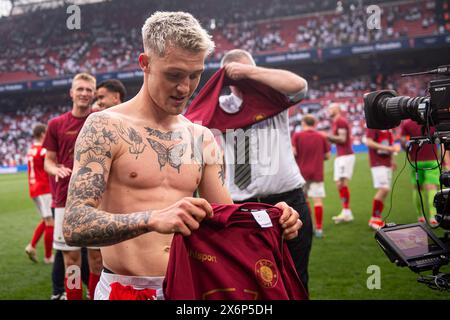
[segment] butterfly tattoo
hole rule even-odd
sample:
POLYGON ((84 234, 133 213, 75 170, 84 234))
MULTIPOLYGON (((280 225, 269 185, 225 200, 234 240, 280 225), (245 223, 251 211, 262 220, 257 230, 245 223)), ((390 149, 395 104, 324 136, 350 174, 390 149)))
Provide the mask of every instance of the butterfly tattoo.
POLYGON ((188 145, 184 143, 174 144, 168 147, 165 146, 159 142, 148 137, 147 140, 153 149, 158 155, 158 160, 160 167, 160 171, 165 166, 168 161, 170 166, 176 169, 180 174, 180 167, 182 163, 182 157, 186 150, 187 146, 188 145))

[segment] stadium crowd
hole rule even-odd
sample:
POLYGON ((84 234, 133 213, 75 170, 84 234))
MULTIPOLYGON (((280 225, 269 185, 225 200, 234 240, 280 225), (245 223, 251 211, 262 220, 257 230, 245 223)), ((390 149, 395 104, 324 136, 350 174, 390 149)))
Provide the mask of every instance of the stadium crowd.
POLYGON ((82 71, 97 73, 136 68, 137 55, 141 51, 140 38, 140 26, 149 11, 175 9, 188 11, 199 17, 202 23, 213 34, 217 47, 213 58, 220 59, 225 52, 234 47, 240 47, 256 55, 277 52, 296 51, 301 49, 330 47, 356 43, 367 43, 400 38, 404 36, 415 36, 444 33, 444 27, 436 22, 435 1, 431 0, 398 4, 382 3, 382 28, 371 30, 366 27, 367 14, 365 2, 344 7, 336 7, 336 3, 332 1, 301 3, 292 0, 286 1, 259 1, 256 5, 248 0, 243 3, 239 1, 191 1, 181 5, 174 0, 161 3, 154 2, 150 3, 133 0, 125 3, 118 1, 86 5, 86 10, 82 7, 81 30, 69 30, 66 26, 67 13, 61 14, 61 8, 32 12, 23 16, 0 18, 0 31, 4 48, 0 55, 0 82, 28 80, 72 74, 82 71), (252 10, 242 11, 241 7, 252 7, 252 10), (23 31, 13 33, 12 28, 23 31))
POLYGON ((36 123, 47 123, 48 120, 67 111, 68 106, 55 106, 51 105, 35 104, 36 105, 31 105, 24 109, 17 110, 16 112, 2 112, 0 119, 0 166, 9 166, 22 165, 27 163, 27 153, 28 147, 31 143, 32 139, 30 130, 36 123))

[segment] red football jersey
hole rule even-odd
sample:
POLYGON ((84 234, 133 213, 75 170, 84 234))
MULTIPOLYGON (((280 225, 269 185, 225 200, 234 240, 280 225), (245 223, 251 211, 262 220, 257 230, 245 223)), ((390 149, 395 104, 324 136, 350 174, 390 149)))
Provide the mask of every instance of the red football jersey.
POLYGON ((46 149, 42 147, 42 145, 37 144, 33 144, 29 149, 27 153, 28 163, 28 174, 29 192, 31 197, 34 198, 40 195, 50 193, 49 178, 48 174, 44 171, 44 162, 46 151, 46 149))
POLYGON ((282 229, 278 222, 281 215, 281 210, 270 205, 258 203, 245 203, 237 205, 213 205, 214 217, 203 221, 200 228, 187 237, 177 234, 173 238, 167 271, 163 286, 165 298, 169 300, 217 300, 221 299, 234 300, 283 300, 292 299, 299 300, 308 299, 308 295, 297 274, 286 243, 282 239, 282 229), (255 219, 250 211, 268 212, 267 221, 271 222, 272 226, 262 228, 255 219))
MULTIPOLYGON (((77 137, 87 117, 77 118, 72 115, 71 110, 53 119, 49 123, 43 145, 47 150, 56 152, 57 159, 57 163, 63 165, 68 168, 72 169, 74 161, 74 150, 77 137)), ((54 200, 56 208, 65 207, 66 202, 68 187, 70 180, 70 176, 63 179, 59 179, 56 185, 55 196, 54 200)))
POLYGON ((332 131, 333 135, 338 135, 338 130, 341 129, 345 129, 346 131, 346 141, 344 144, 340 144, 336 143, 337 156, 341 156, 353 154, 352 143, 351 128, 348 122, 344 117, 340 116, 332 123, 332 131))

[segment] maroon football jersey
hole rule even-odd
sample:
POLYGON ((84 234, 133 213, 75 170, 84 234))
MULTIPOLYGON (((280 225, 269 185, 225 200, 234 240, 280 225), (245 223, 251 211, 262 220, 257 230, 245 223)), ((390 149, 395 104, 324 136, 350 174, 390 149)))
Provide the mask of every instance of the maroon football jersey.
POLYGON ((244 128, 251 125, 276 115, 299 102, 297 101, 292 101, 285 95, 264 84, 248 79, 243 79, 236 81, 226 76, 225 68, 220 68, 203 87, 189 106, 184 116, 194 123, 198 123, 209 128, 213 128, 224 132, 228 129, 244 128), (225 112, 219 105, 219 97, 223 88, 230 85, 238 87, 243 96, 243 101, 241 106, 239 112, 232 114, 225 112))
POLYGON ((177 234, 173 238, 167 271, 163 286, 165 298, 171 300, 285 300, 290 299, 301 300, 308 299, 308 295, 297 274, 286 243, 282 239, 282 229, 278 222, 281 215, 281 210, 270 205, 258 203, 246 203, 230 205, 213 205, 214 217, 203 221, 200 228, 187 237, 177 234), (272 226, 262 228, 253 216, 259 211, 267 212, 267 219, 272 226))
POLYGON ((305 131, 293 133, 292 142, 297 151, 296 161, 302 175, 306 181, 324 182, 324 167, 325 155, 331 150, 331 146, 325 137, 315 130, 305 130, 305 131))
MULTIPOLYGON (((71 110, 54 119, 50 120, 43 145, 47 150, 56 152, 57 159, 57 163, 63 165, 68 168, 72 169, 74 161, 74 150, 77 137, 87 117, 77 118, 72 115, 71 110)), ((56 184, 55 199, 55 204, 57 208, 65 206, 70 178, 69 176, 63 179, 59 179, 56 184)))

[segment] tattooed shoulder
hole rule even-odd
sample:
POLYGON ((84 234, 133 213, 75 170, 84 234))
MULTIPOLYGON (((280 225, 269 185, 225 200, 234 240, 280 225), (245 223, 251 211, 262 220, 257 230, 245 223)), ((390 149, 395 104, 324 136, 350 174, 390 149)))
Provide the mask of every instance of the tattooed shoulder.
POLYGON ((128 146, 128 152, 134 156, 135 156, 135 159, 138 159, 139 155, 143 153, 146 147, 146 145, 142 137, 138 130, 129 125, 125 125, 122 120, 117 122, 119 123, 115 123, 114 126, 116 130, 122 141, 124 141, 128 146))
POLYGON ((109 158, 112 158, 111 147, 118 143, 118 138, 116 133, 110 129, 110 117, 106 114, 95 114, 90 115, 83 127, 82 131, 80 133, 75 156, 78 162, 80 161, 82 156, 86 154, 89 156, 105 156, 109 158))

